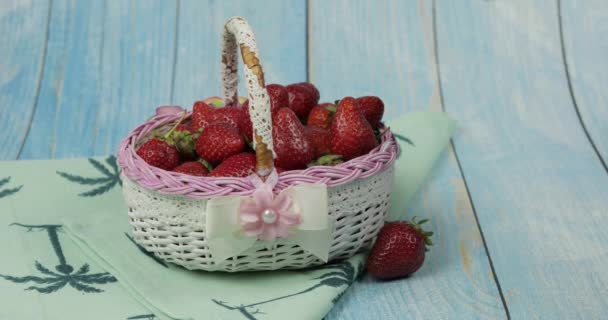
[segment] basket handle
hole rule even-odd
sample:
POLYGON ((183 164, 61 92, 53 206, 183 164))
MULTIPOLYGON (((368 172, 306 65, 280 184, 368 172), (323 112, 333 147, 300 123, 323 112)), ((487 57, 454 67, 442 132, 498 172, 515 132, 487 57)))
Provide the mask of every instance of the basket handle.
POLYGON ((256 153, 256 172, 262 177, 269 175, 273 168, 273 156, 272 121, 270 107, 270 100, 265 86, 263 69, 260 63, 258 50, 255 36, 248 23, 243 17, 232 17, 225 24, 222 40, 222 76, 224 97, 227 106, 238 104, 238 70, 237 43, 240 50, 242 59, 244 63, 244 71, 248 93, 250 118, 253 125, 253 142, 256 153))

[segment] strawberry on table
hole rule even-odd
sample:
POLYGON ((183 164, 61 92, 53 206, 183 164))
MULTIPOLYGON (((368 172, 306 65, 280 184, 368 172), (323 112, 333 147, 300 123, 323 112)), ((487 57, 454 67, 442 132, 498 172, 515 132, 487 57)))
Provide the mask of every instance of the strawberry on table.
POLYGON ((254 173, 256 164, 256 158, 254 154, 250 153, 241 153, 232 156, 226 159, 209 174, 210 177, 245 177, 250 175, 254 173))
POLYGON ((342 156, 347 161, 356 157, 366 154, 378 144, 372 128, 363 115, 355 99, 351 97, 345 97, 339 103, 331 128, 331 152, 342 156))
POLYGON ((307 126, 312 127, 312 126, 321 128, 326 129, 330 129, 332 121, 336 111, 336 106, 331 103, 322 103, 312 108, 308 116, 307 122, 307 126))
POLYGON ((136 153, 148 164, 161 169, 168 170, 172 170, 180 164, 180 155, 175 147, 158 138, 153 138, 140 146, 136 153))
POLYGON ((196 142, 196 151, 198 155, 212 164, 212 165, 216 165, 220 163, 230 156, 243 152, 246 146, 244 139, 237 129, 231 126, 220 123, 214 123, 216 124, 211 124, 206 127, 196 142))
POLYGON ((314 158, 315 152, 314 147, 310 141, 304 127, 298 119, 294 112, 288 108, 282 108, 276 112, 273 118, 273 123, 272 130, 274 151, 276 155, 275 165, 287 170, 302 169, 314 158))
POLYGON ((373 129, 377 129, 379 127, 384 111, 384 105, 383 101, 379 98, 375 96, 364 96, 356 99, 363 114, 367 121, 369 122, 373 129))
POLYGON ((205 165, 198 161, 188 161, 190 162, 185 162, 173 169, 174 172, 177 172, 190 175, 197 176, 206 176, 209 172, 209 171, 205 165))
POLYGON ((307 86, 304 86, 300 83, 296 84, 291 84, 286 87, 288 93, 289 101, 289 108, 294 111, 297 116, 303 120, 307 119, 309 113, 312 108, 317 104, 317 100, 314 99, 314 95, 307 86))
POLYGON ((425 257, 426 245, 432 245, 430 238, 433 233, 424 231, 420 226, 429 220, 423 220, 416 222, 414 218, 412 222, 389 222, 381 229, 367 261, 367 272, 375 278, 385 280, 406 277, 417 271, 423 264, 425 257))

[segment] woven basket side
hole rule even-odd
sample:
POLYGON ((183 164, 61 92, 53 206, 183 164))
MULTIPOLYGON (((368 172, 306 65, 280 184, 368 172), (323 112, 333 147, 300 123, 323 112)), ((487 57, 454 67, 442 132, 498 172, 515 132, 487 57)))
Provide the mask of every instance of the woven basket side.
MULTIPOLYGON (((272 270, 286 268, 301 268, 324 263, 287 239, 279 239, 272 243, 259 241, 251 248, 240 256, 229 259, 218 265, 214 263, 206 241, 205 211, 206 199, 194 199, 179 195, 168 195, 147 189, 123 176, 123 190, 135 239, 139 243, 147 250, 163 260, 177 264, 189 269, 198 269, 210 271, 218 270, 231 272, 253 270, 272 270)), ((394 171, 393 166, 376 175, 336 187, 328 188, 329 213, 332 232, 332 241, 330 247, 330 261, 350 257, 369 245, 381 227, 388 211, 394 171)))

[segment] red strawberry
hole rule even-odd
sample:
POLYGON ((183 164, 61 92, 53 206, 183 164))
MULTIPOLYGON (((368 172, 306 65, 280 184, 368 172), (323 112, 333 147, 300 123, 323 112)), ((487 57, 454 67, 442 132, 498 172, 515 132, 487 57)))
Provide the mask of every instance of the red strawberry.
POLYGON ((306 127, 306 133, 315 150, 315 154, 314 158, 317 158, 323 155, 331 152, 331 135, 329 130, 316 127, 306 127))
POLYGON ((376 242, 373 247, 367 262, 367 270, 374 278, 381 279, 391 279, 405 277, 410 275, 417 271, 423 264, 425 257, 426 245, 432 245, 430 238, 433 233, 422 230, 421 225, 428 220, 423 220, 417 223, 414 219, 412 223, 406 222, 388 222, 379 232, 376 242))
POLYGON ((331 103, 324 103, 316 106, 311 110, 308 116, 307 122, 307 126, 312 126, 321 128, 326 129, 330 129, 332 121, 336 111, 336 106, 331 103))
POLYGON ((196 151, 198 155, 212 164, 216 165, 220 163, 230 156, 240 153, 245 149, 245 142, 243 138, 236 128, 223 124, 218 123, 214 124, 211 124, 206 127, 196 142, 196 151))
POLYGON ((202 101, 198 101, 193 105, 192 120, 192 129, 195 131, 201 131, 211 124, 222 124, 238 128, 239 124, 243 115, 243 111, 241 107, 224 107, 218 108, 212 107, 202 101))
POLYGON ((311 94, 315 102, 315 104, 318 103, 318 102, 320 98, 320 94, 317 88, 311 83, 305 82, 300 82, 302 83, 298 83, 298 85, 305 87, 311 94))
POLYGON ((198 161, 189 161, 191 162, 186 162, 176 167, 176 168, 172 171, 195 176, 206 176, 209 172, 209 171, 205 165, 198 161))
POLYGON ((301 119, 306 119, 310 111, 318 102, 314 99, 313 93, 305 86, 298 84, 293 84, 286 87, 288 93, 289 101, 289 108, 293 110, 297 116, 301 119))
POLYGON ((275 165, 283 168, 287 170, 300 169, 305 168, 307 163, 311 161, 314 157, 315 153, 314 147, 306 135, 305 128, 300 122, 294 112, 288 108, 283 108, 278 110, 273 118, 273 126, 272 128, 274 152, 276 153, 275 165))
POLYGON ((345 97, 339 103, 331 128, 331 153, 341 155, 347 161, 367 153, 376 146, 377 142, 372 128, 361 112, 355 99, 351 97, 345 97))
POLYGON ((171 170, 179 165, 180 161, 180 157, 178 152, 175 147, 160 139, 155 138, 146 142, 140 146, 136 153, 146 162, 151 165, 166 170, 171 170))
POLYGON ((198 101, 193 104, 192 119, 192 129, 197 130, 201 130, 211 123, 211 115, 216 109, 202 101, 198 101))
POLYGON ((270 84, 266 86, 266 87, 270 100, 272 110, 276 110, 284 107, 288 107, 289 101, 288 93, 285 87, 279 84, 270 84))
POLYGON ((254 154, 250 153, 241 153, 232 156, 226 159, 209 174, 210 177, 245 177, 250 175, 255 172, 256 158, 254 154))
POLYGON ((367 121, 369 122, 373 129, 377 129, 379 127, 384 111, 384 105, 383 101, 379 98, 375 96, 364 96, 356 99, 363 114, 367 121))

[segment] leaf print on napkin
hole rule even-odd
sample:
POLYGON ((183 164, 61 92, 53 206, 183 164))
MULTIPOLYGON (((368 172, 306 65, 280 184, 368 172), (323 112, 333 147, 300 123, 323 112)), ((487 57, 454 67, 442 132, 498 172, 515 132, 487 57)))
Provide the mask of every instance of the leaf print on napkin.
MULTIPOLYGON (((310 292, 320 287, 327 286, 334 288, 338 288, 345 285, 349 286, 356 280, 363 270, 363 263, 359 264, 356 270, 349 261, 345 261, 338 263, 325 265, 318 268, 315 270, 326 270, 329 271, 312 280, 319 280, 315 285, 295 293, 247 305, 230 306, 225 302, 220 300, 212 299, 213 302, 229 310, 235 310, 240 312, 246 319, 253 320, 257 319, 254 315, 261 314, 266 314, 256 307, 257 306, 303 294, 310 292)), ((334 303, 341 297, 341 293, 331 301, 334 303)))
POLYGON ((68 285, 77 290, 86 293, 98 293, 104 291, 93 285, 111 283, 117 281, 115 277, 106 272, 98 273, 90 273, 90 269, 89 265, 85 263, 75 272, 74 267, 68 263, 64 255, 63 250, 58 235, 61 225, 27 225, 18 223, 14 223, 10 226, 17 226, 25 228, 29 232, 40 230, 46 231, 59 264, 54 267, 54 272, 37 261, 34 261, 35 267, 41 275, 40 276, 34 275, 18 277, 0 274, 0 278, 16 283, 34 283, 24 290, 33 290, 42 293, 49 294, 55 292, 68 285))
POLYGON ((120 178, 120 171, 117 165, 115 156, 112 155, 105 159, 105 163, 109 166, 109 168, 105 165, 95 159, 91 158, 88 159, 89 163, 103 176, 95 178, 90 178, 64 172, 57 170, 57 174, 70 181, 80 184, 80 185, 95 186, 95 189, 80 193, 79 196, 86 197, 94 197, 103 194, 107 192, 117 185, 122 185, 122 182, 120 178))
POLYGON ((11 178, 10 176, 0 180, 0 198, 7 197, 16 193, 21 190, 22 186, 23 185, 13 188, 3 188, 10 182, 11 178))

